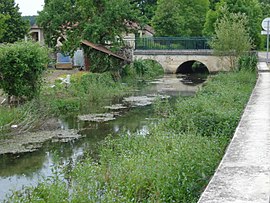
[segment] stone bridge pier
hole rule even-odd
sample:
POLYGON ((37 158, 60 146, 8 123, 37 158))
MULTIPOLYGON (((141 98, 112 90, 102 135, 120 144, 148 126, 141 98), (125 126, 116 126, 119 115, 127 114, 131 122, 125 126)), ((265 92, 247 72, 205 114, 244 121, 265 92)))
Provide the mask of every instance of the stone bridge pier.
POLYGON ((156 61, 161 64, 163 68, 165 73, 173 74, 181 72, 181 68, 185 67, 185 64, 192 62, 200 62, 208 69, 209 73, 224 71, 229 71, 230 66, 229 61, 226 57, 218 56, 214 56, 212 50, 134 50, 133 55, 133 60, 139 59, 144 60, 152 60, 156 61))

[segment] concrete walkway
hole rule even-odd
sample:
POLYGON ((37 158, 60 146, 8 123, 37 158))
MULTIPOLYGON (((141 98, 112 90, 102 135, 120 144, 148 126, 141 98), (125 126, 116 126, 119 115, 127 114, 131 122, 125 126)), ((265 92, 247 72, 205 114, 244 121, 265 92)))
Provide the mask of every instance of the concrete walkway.
POLYGON ((232 140, 215 174, 199 200, 198 203, 270 203, 270 121, 270 74, 269 69, 265 62, 258 62, 258 70, 259 70, 257 83, 246 108, 232 140))

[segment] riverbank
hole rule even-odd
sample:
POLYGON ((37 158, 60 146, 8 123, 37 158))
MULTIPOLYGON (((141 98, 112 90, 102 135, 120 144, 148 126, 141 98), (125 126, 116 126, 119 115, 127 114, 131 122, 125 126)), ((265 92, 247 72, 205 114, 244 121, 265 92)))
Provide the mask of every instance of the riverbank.
MULTIPOLYGON (((9 154, 20 154, 33 152, 39 150, 47 141, 54 142, 66 142, 77 139, 81 137, 80 129, 71 130, 63 126, 63 120, 67 117, 71 116, 76 117, 81 114, 84 115, 100 115, 96 113, 108 112, 104 105, 110 105, 110 101, 119 99, 125 95, 129 95, 131 91, 135 90, 138 84, 138 80, 144 80, 158 77, 162 75, 164 69, 151 62, 150 65, 147 63, 141 64, 141 68, 149 69, 142 74, 141 70, 137 71, 131 66, 127 66, 121 80, 115 80, 110 72, 104 73, 92 73, 76 70, 78 69, 68 70, 60 70, 48 69, 44 75, 44 83, 40 97, 26 103, 22 105, 10 107, 5 104, 0 105, 0 155, 9 154), (71 77, 69 83, 63 83, 63 79, 67 78, 67 74, 71 77)), ((106 115, 111 115, 115 117, 113 114, 103 114, 106 115)))
POLYGON ((155 78, 163 74, 163 69, 159 64, 151 62, 145 62, 137 61, 135 64, 128 65, 121 70, 121 78, 118 78, 120 73, 117 72, 117 78, 114 77, 115 73, 111 72, 101 73, 96 73, 84 72, 73 70, 69 72, 63 71, 48 70, 44 77, 44 83, 39 97, 33 100, 17 106, 0 105, 0 139, 8 135, 14 135, 38 130, 44 121, 53 118, 58 118, 65 117, 72 114, 78 114, 81 112, 90 113, 92 104, 100 104, 102 107, 102 102, 107 99, 114 98, 118 98, 124 95, 128 95, 131 90, 136 88, 137 82, 155 78), (64 72, 66 74, 60 74, 64 72))
POLYGON ((231 73, 214 75, 194 98, 180 98, 175 106, 170 106, 166 103, 156 105, 156 111, 160 116, 159 123, 153 126, 147 135, 129 134, 120 135, 118 139, 107 139, 100 149, 98 163, 89 157, 77 164, 65 174, 70 185, 60 180, 58 174, 37 187, 22 192, 25 196, 14 196, 9 201, 25 201, 39 199, 46 201, 79 202, 136 202, 142 201, 157 202, 196 202, 222 157, 225 149, 240 119, 243 110, 256 81, 256 73, 242 71, 231 73))
POLYGON ((233 139, 228 148, 224 157, 211 181, 202 195, 200 199, 199 203, 205 203, 226 202, 234 203, 238 202, 263 203, 269 202, 270 178, 270 166, 269 162, 270 152, 270 124, 270 95, 269 91, 270 85, 270 75, 269 70, 266 69, 266 63, 259 63, 259 77, 255 88, 235 133, 233 139))

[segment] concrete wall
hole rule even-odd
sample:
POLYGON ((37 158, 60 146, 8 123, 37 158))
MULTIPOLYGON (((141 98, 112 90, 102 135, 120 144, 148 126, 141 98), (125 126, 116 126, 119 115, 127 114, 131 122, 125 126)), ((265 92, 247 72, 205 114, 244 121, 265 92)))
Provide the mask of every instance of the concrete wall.
POLYGON ((133 60, 138 59, 143 59, 141 60, 149 59, 154 60, 161 64, 164 69, 165 73, 176 73, 179 66, 184 63, 188 61, 197 61, 203 63, 208 69, 210 73, 222 71, 229 71, 229 67, 230 67, 228 59, 225 57, 214 56, 211 51, 212 50, 203 50, 177 51, 147 50, 135 50, 133 56, 133 60))

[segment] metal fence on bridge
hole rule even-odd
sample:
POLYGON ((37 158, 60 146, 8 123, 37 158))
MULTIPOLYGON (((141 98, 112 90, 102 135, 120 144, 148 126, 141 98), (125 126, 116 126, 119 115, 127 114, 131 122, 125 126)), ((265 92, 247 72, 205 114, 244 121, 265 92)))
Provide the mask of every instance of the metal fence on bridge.
POLYGON ((135 41, 135 49, 140 50, 193 50, 206 49, 210 49, 210 47, 208 43, 209 39, 208 38, 200 37, 146 37, 144 38, 136 38, 135 41))

